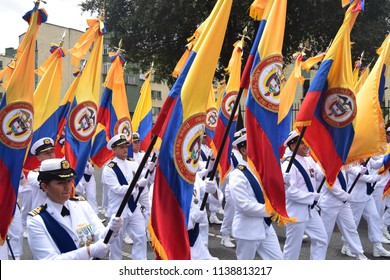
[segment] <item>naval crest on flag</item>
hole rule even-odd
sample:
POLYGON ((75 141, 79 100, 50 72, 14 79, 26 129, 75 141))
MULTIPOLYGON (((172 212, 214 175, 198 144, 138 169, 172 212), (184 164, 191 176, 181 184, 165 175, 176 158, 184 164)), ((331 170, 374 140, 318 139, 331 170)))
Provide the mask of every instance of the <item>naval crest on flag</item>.
POLYGON ((79 104, 71 111, 69 119, 69 127, 72 134, 75 138, 82 142, 85 142, 91 139, 94 133, 96 128, 97 108, 96 104, 91 101, 86 101, 79 104))
POLYGON ((182 123, 174 142, 174 161, 176 168, 182 179, 186 181, 192 185, 195 181, 195 177, 198 167, 200 157, 201 149, 201 139, 203 136, 205 129, 205 114, 202 113, 193 115, 182 123))
POLYGON ((279 108, 282 76, 283 62, 283 57, 280 55, 273 55, 263 59, 259 64, 254 67, 252 76, 251 85, 252 94, 255 100, 258 104, 266 109, 274 112, 278 112, 279 108))
MULTIPOLYGON (((233 109, 234 105, 238 92, 236 91, 229 91, 231 92, 227 92, 223 97, 221 105, 221 111, 225 118, 228 119, 229 119, 233 109)), ((238 110, 236 110, 234 118, 234 120, 235 122, 238 118, 238 110)))
POLYGON ((0 121, 2 132, 0 135, 0 141, 5 145, 12 148, 19 149, 24 148, 28 145, 31 140, 32 136, 33 112, 33 108, 31 104, 26 102, 16 102, 8 105, 3 108, 0 113, 0 121))
POLYGON ((206 128, 210 130, 214 131, 216 127, 218 118, 218 112, 215 107, 211 107, 207 109, 206 114, 206 128))
POLYGON ((330 125, 334 127, 344 127, 353 121, 355 117, 357 112, 356 99, 354 93, 350 90, 346 88, 332 88, 326 91, 322 105, 322 116, 325 121, 330 125))
POLYGON ((130 118, 128 117, 123 117, 116 122, 114 129, 114 135, 121 134, 125 134, 129 142, 133 141, 132 140, 132 137, 133 131, 130 118))

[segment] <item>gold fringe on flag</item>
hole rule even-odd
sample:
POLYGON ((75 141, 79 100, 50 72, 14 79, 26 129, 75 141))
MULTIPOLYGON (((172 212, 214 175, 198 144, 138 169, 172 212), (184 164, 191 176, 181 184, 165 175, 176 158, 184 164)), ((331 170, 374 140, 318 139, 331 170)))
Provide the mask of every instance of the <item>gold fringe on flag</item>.
POLYGON ((268 0, 253 0, 255 1, 251 4, 249 12, 249 16, 255 20, 260 21, 262 18, 265 7, 268 0))

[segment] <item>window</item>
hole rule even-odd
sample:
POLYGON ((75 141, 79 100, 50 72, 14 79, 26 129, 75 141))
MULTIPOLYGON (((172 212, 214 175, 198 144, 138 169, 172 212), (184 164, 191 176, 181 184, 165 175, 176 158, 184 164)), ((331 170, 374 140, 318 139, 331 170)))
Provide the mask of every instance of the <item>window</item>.
POLYGON ((104 45, 103 54, 106 55, 109 53, 109 46, 108 45, 104 45))
POLYGON ((0 69, 3 69, 3 61, 0 61, 0 69))
POLYGON ((111 64, 107 62, 103 64, 103 74, 107 74, 110 68, 110 66, 111 64))
POLYGON ((161 110, 161 107, 152 107, 152 112, 153 116, 155 116, 159 114, 161 110))
POLYGON ((152 99, 162 100, 162 98, 161 91, 152 90, 151 93, 152 91, 152 99))
POLYGON ((137 84, 136 83, 136 79, 134 75, 125 75, 125 83, 133 85, 137 84))

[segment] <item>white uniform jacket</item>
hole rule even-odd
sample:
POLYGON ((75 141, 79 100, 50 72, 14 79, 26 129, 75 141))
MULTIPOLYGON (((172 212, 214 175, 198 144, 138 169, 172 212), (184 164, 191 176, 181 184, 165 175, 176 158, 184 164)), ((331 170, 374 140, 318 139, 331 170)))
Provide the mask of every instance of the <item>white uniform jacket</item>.
MULTIPOLYGON (((124 175, 128 183, 127 185, 121 185, 115 172, 110 166, 109 168, 109 164, 104 167, 102 174, 102 184, 106 186, 108 190, 108 202, 107 213, 109 218, 118 211, 119 207, 122 202, 132 180, 134 176, 137 171, 139 164, 134 160, 122 160, 115 157, 112 161, 116 163, 119 167, 124 175)), ((121 217, 126 218, 132 215, 130 208, 126 206, 121 216, 121 217)), ((138 187, 135 187, 132 193, 134 201, 138 194, 138 187)), ((138 206, 134 211, 140 211, 138 206)))
POLYGON ((28 173, 27 180, 27 187, 31 189, 31 196, 32 200, 31 209, 29 209, 29 211, 41 205, 46 201, 47 197, 47 195, 40 187, 38 180, 37 180, 39 173, 40 172, 32 170, 28 173))
MULTIPOLYGON (((315 178, 315 172, 319 172, 318 171, 316 164, 312 158, 308 156, 304 157, 297 154, 295 158, 303 167, 307 172, 310 178, 311 182, 313 186, 314 192, 309 192, 305 181, 303 176, 296 166, 292 164, 289 174, 290 174, 290 186, 286 186, 286 207, 289 217, 296 217, 298 222, 303 222, 308 220, 310 216, 310 211, 317 211, 310 207, 314 202, 315 197, 315 193, 317 189, 317 184, 315 178)), ((282 170, 285 171, 290 161, 284 161, 282 165, 282 170)))
POLYGON ((74 241, 78 249, 62 254, 49 233, 41 216, 37 214, 38 208, 31 212, 27 219, 28 240, 32 253, 34 259, 54 259, 65 260, 82 259, 86 260, 89 259, 88 253, 85 247, 90 242, 89 240, 93 239, 93 243, 100 239, 105 237, 107 231, 106 229, 87 201, 74 201, 68 200, 65 204, 71 215, 63 217, 61 215, 62 205, 53 202, 48 198, 46 202, 47 206, 46 211, 64 228, 74 241))
POLYGON ((263 240, 266 236, 266 227, 268 227, 264 221, 264 217, 269 217, 265 210, 265 205, 258 202, 252 187, 243 172, 236 168, 229 174, 229 186, 233 202, 235 206, 235 210, 232 227, 232 234, 235 238, 247 240, 263 240))

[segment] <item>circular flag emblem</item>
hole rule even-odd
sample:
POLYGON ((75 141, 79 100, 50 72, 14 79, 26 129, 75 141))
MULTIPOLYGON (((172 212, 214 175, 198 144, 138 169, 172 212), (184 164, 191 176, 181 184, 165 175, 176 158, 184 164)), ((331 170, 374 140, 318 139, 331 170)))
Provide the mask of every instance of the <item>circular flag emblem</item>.
POLYGON ((266 109, 275 112, 277 112, 279 108, 282 77, 283 58, 279 55, 275 55, 266 58, 257 65, 255 67, 252 74, 251 85, 252 94, 257 103, 266 109))
POLYGON ((131 142, 132 138, 132 127, 130 118, 126 117, 124 117, 122 118, 116 122, 114 129, 114 131, 115 135, 123 133, 124 134, 125 134, 129 142, 131 142))
POLYGON ((354 93, 350 90, 345 88, 332 88, 325 93, 322 105, 322 116, 325 121, 330 125, 334 127, 344 127, 353 121, 356 115, 357 110, 356 101, 354 93))
POLYGON ((3 144, 12 148, 19 149, 25 148, 30 142, 32 137, 33 121, 33 108, 31 104, 26 102, 16 102, 5 106, 0 112, 0 120, 2 132, 0 135, 0 140, 3 144))
POLYGON ((217 112, 216 108, 208 108, 206 112, 206 128, 210 130, 214 131, 216 127, 218 118, 218 110, 217 112))
POLYGON ((69 127, 72 134, 76 139, 82 142, 85 142, 91 139, 94 133, 96 128, 97 108, 96 104, 91 101, 86 101, 79 104, 71 111, 69 119, 69 127))
MULTIPOLYGON (((236 91, 232 91, 227 93, 223 96, 221 107, 222 111, 222 112, 225 117, 225 118, 229 119, 233 109, 235 101, 237 97, 238 92, 236 91)), ((237 120, 238 116, 238 111, 237 109, 234 118, 234 120, 237 120)))
POLYGON ((188 119, 182 123, 175 139, 174 146, 174 162, 177 170, 182 178, 189 183, 193 184, 195 181, 195 175, 197 171, 199 159, 200 159, 201 145, 201 138, 205 130, 204 124, 206 116, 203 114, 198 114, 192 116, 188 119))

